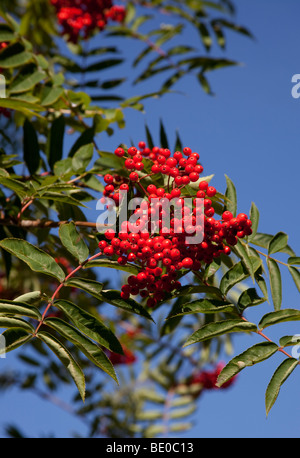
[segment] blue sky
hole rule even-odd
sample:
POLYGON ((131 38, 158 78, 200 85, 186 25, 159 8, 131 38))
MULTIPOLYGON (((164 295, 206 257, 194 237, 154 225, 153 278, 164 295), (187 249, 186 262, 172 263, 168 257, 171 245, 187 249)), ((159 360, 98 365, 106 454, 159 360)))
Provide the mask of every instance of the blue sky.
MULTIPOLYGON (((299 191, 300 115, 300 99, 294 99, 291 94, 293 74, 300 73, 299 47, 300 41, 300 3, 295 0, 237 0, 237 21, 250 29, 255 37, 255 41, 233 33, 227 33, 228 41, 227 56, 243 63, 243 65, 214 72, 209 77, 215 96, 211 97, 204 94, 191 78, 183 81, 175 88, 187 94, 170 94, 159 100, 151 99, 145 104, 146 114, 128 111, 126 128, 109 138, 105 136, 100 140, 102 150, 112 150, 121 142, 144 140, 144 125, 146 121, 153 133, 158 132, 160 118, 162 118, 171 142, 174 142, 177 128, 184 144, 200 154, 205 174, 215 174, 213 183, 222 193, 225 189, 225 173, 231 178, 237 189, 239 210, 248 213, 253 200, 260 210, 260 224, 259 231, 274 234, 280 230, 289 234, 289 243, 299 256, 300 250, 298 235, 300 223, 299 203, 296 196, 299 191)), ((265 389, 274 371, 283 359, 283 355, 277 353, 269 360, 241 372, 236 384, 230 390, 209 392, 199 400, 195 427, 185 436, 199 438, 230 437, 279 437, 290 438, 300 437, 300 421, 299 371, 295 370, 282 387, 278 399, 266 419, 264 400, 265 389)), ((82 425, 60 409, 45 402, 40 402, 30 393, 18 393, 13 390, 1 396, 0 425, 11 422, 22 425, 26 435, 39 435, 52 430, 59 437, 63 437, 74 429, 80 429, 82 425)), ((286 272, 282 270, 284 282, 283 307, 299 308, 299 294, 286 272)), ((283 335, 300 333, 300 326, 297 322, 274 327, 267 333, 274 341, 283 335)), ((235 354, 260 341, 256 335, 234 337, 235 354)), ((266 304, 250 310, 246 318, 257 323, 263 314, 272 310, 270 305, 266 304)), ((9 354, 1 363, 14 368, 15 358, 9 354)), ((127 89, 130 96, 137 90, 143 94, 143 86, 127 89)), ((215 53, 223 54, 215 48, 215 53)))

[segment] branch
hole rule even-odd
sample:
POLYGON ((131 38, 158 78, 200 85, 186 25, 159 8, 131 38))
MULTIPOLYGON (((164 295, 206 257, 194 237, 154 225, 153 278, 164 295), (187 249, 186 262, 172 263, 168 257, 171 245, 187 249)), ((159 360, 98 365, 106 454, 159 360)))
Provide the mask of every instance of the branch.
MULTIPOLYGON (((23 220, 17 221, 10 219, 4 218, 0 219, 0 225, 5 226, 16 226, 21 227, 25 229, 40 228, 55 228, 59 227, 64 224, 68 223, 70 221, 61 221, 43 220, 39 219, 33 220, 23 220)), ((93 222, 81 221, 74 221, 74 224, 78 227, 83 227, 96 229, 97 228, 107 228, 111 226, 107 225, 99 224, 93 222)))

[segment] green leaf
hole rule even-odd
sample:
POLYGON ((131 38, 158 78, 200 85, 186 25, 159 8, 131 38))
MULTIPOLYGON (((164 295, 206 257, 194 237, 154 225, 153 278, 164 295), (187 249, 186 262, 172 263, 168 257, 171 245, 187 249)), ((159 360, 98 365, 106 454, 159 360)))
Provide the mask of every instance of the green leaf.
POLYGON ((2 334, 5 340, 5 348, 1 348, 1 345, 0 348, 0 354, 5 353, 7 353, 19 347, 27 342, 32 339, 32 334, 28 334, 28 333, 25 329, 19 328, 13 328, 12 326, 12 328, 5 330, 2 334))
POLYGON ((30 323, 20 318, 16 318, 5 316, 0 316, 0 328, 21 328, 30 333, 34 333, 35 329, 34 328, 30 323))
POLYGON ((23 144, 24 160, 26 164, 30 174, 33 175, 37 170, 39 166, 40 162, 40 149, 39 145, 36 131, 33 125, 30 121, 26 119, 23 126, 23 144))
POLYGON ((59 299, 53 303, 57 307, 66 315, 81 332, 85 334, 90 338, 94 340, 104 347, 116 353, 123 354, 123 350, 121 345, 116 337, 110 329, 97 317, 80 308, 80 307, 69 301, 59 299))
POLYGON ((284 309, 272 312, 271 312, 264 315, 261 319, 258 325, 260 329, 263 329, 269 326, 279 323, 289 321, 299 321, 300 319, 300 310, 294 309, 284 309))
POLYGON ((0 68, 12 68, 19 67, 29 62, 32 58, 32 53, 25 51, 24 46, 19 43, 14 43, 3 50, 0 54, 0 68))
POLYGON ((253 265, 252 261, 250 257, 248 246, 243 244, 239 239, 237 243, 233 248, 232 248, 235 254, 239 257, 246 268, 249 274, 254 281, 254 276, 253 265))
POLYGON ((291 274, 295 284, 299 292, 300 292, 300 273, 298 269, 294 267, 290 266, 289 265, 288 269, 291 274))
POLYGON ((4 300, 6 299, 0 299, 0 314, 11 315, 17 315, 29 317, 40 321, 42 318, 41 314, 37 308, 26 303, 14 301, 4 300))
POLYGON ((79 332, 76 328, 69 324, 58 318, 51 317, 45 319, 44 324, 49 326, 57 331, 58 333, 71 342, 80 349, 91 362, 104 371, 109 375, 116 381, 117 381, 116 375, 113 366, 108 358, 101 348, 79 332))
POLYGON ((287 246, 288 240, 288 235, 282 232, 279 232, 270 240, 268 250, 268 254, 270 255, 279 251, 281 251, 287 246))
POLYGON ((145 124, 145 129, 147 142, 147 146, 151 149, 155 146, 154 143, 152 135, 149 128, 147 124, 145 124))
POLYGON ((192 344, 207 340, 221 335, 230 333, 235 332, 256 332, 257 328, 256 325, 250 322, 239 319, 230 319, 232 320, 227 320, 215 322, 211 322, 203 326, 191 335, 185 343, 184 346, 185 347, 192 344))
MULTIPOLYGON (((251 243, 255 245, 259 246, 268 250, 270 242, 273 238, 274 236, 269 234, 259 233, 257 232, 255 236, 251 239, 251 243)), ((287 246, 280 250, 290 256, 295 256, 294 252, 288 244, 287 246)))
POLYGON ((278 351, 278 347, 275 343, 271 342, 262 342, 255 345, 249 348, 245 351, 232 359, 222 370, 218 377, 217 386, 221 386, 242 370, 246 367, 248 367, 263 361, 267 359, 271 356, 278 351))
POLYGON ((100 166, 106 168, 108 168, 114 170, 114 169, 118 170, 123 168, 124 166, 124 162, 122 159, 111 153, 103 151, 97 151, 100 156, 96 161, 94 165, 96 166, 100 166))
POLYGON ((79 260, 80 264, 81 264, 88 258, 89 254, 89 250, 81 235, 77 232, 75 224, 71 221, 70 223, 62 224, 59 229, 59 236, 62 243, 65 247, 75 258, 79 260))
POLYGON ((24 302, 27 304, 32 305, 36 305, 40 303, 42 296, 41 292, 39 291, 31 291, 33 292, 26 293, 14 299, 13 302, 24 302))
POLYGON ((1 99, 0 100, 0 106, 4 108, 7 108, 13 110, 19 111, 27 115, 37 114, 36 112, 42 111, 43 108, 41 106, 34 103, 19 99, 19 98, 5 98, 1 99))
POLYGON ((81 146, 76 152, 72 158, 72 166, 73 170, 77 173, 80 173, 85 172, 93 156, 94 146, 91 142, 89 144, 81 146))
POLYGON ((63 147, 65 127, 65 119, 63 115, 61 115, 52 122, 50 130, 47 141, 46 150, 49 165, 52 171, 54 166, 54 164, 62 159, 63 155, 63 147))
POLYGON ((180 288, 174 295, 175 297, 186 296, 192 294, 196 294, 203 293, 216 296, 222 299, 222 294, 220 290, 216 287, 207 285, 195 285, 191 284, 189 285, 185 285, 180 288))
MULTIPOLYGON (((221 280, 220 285, 220 290, 225 296, 229 290, 236 284, 248 278, 249 274, 248 270, 242 261, 240 261, 228 270, 224 275, 221 280)), ((260 266, 262 262, 259 258, 252 256, 248 257, 252 263, 253 269, 254 273, 260 266)))
POLYGON ((269 298, 267 285, 265 280, 262 274, 263 272, 262 266, 255 272, 254 277, 256 282, 264 296, 269 303, 269 298))
POLYGON ((14 191, 22 200, 29 192, 28 186, 23 183, 17 180, 10 178, 2 176, 0 176, 0 184, 5 187, 14 191))
POLYGON ((141 269, 137 266, 131 265, 130 264, 126 265, 121 265, 116 261, 115 261, 108 259, 95 259, 85 265, 84 268, 95 268, 93 267, 100 268, 111 268, 115 270, 119 270, 130 273, 134 275, 137 275, 141 269))
POLYGON ((31 270, 52 276, 61 282, 63 282, 65 278, 65 275, 63 271, 53 258, 50 255, 26 241, 21 239, 13 238, 8 238, 0 241, 0 247, 4 249, 24 262, 29 266, 31 270))
POLYGON ((268 415, 278 396, 280 389, 282 385, 293 371, 299 363, 299 361, 293 358, 288 358, 283 361, 278 367, 274 373, 269 383, 265 394, 265 398, 266 414, 268 415))
POLYGON ((282 283, 280 270, 276 261, 268 257, 267 260, 267 268, 268 266, 270 285, 272 298, 275 310, 279 310, 281 306, 282 300, 282 283))
POLYGON ((250 307, 258 305, 266 301, 266 298, 261 298, 257 293, 256 289, 254 288, 247 288, 240 296, 237 305, 239 310, 242 312, 244 310, 248 307, 250 307))
POLYGON ((54 165, 54 173, 56 176, 60 176, 64 180, 66 176, 69 180, 73 174, 72 165, 72 160, 71 158, 67 158, 56 162, 54 165))
POLYGON ((297 335, 285 336, 284 336, 279 339, 279 343, 281 347, 291 346, 295 346, 296 345, 299 349, 300 338, 300 334, 295 334, 297 335))
POLYGON ((74 278, 70 278, 65 282, 65 286, 78 288, 90 294, 95 297, 102 302, 102 297, 101 293, 103 288, 103 284, 95 280, 93 280, 85 278, 76 277, 74 278))
POLYGON ((123 61, 123 59, 107 59, 92 64, 88 66, 85 70, 86 72, 90 72, 99 71, 121 64, 123 61))
POLYGON ((207 27, 203 22, 199 22, 198 24, 198 28, 203 44, 207 51, 209 51, 211 47, 212 43, 212 39, 210 35, 209 31, 207 27))
POLYGON ((144 307, 134 300, 132 299, 122 299, 120 291, 116 290, 106 290, 101 292, 102 301, 108 303, 124 310, 130 312, 140 315, 152 321, 154 321, 151 316, 144 307))
POLYGON ((177 309, 172 309, 172 315, 168 316, 168 319, 180 315, 199 313, 209 314, 220 313, 235 313, 235 308, 234 304, 227 303, 223 301, 221 301, 210 299, 201 299, 185 304, 180 305, 177 309))
POLYGON ((289 263, 287 264, 294 265, 300 265, 300 257, 289 257, 287 261, 289 263))
POLYGON ((84 146, 94 142, 93 141, 95 133, 95 127, 92 127, 85 129, 81 135, 78 138, 73 145, 68 155, 71 159, 77 151, 83 146, 84 146))
POLYGON ((236 189, 233 183, 230 178, 226 175, 225 175, 227 186, 225 193, 225 197, 227 198, 226 203, 225 209, 231 212, 235 218, 237 211, 237 196, 236 189))
POLYGON ((50 192, 45 192, 41 195, 38 196, 39 199, 46 200, 61 202, 65 204, 74 205, 72 206, 79 207, 86 207, 81 201, 76 199, 72 196, 64 194, 61 192, 52 192, 48 191, 50 192))
POLYGON ((251 230, 252 228, 252 234, 248 236, 248 240, 251 241, 255 236, 257 232, 259 223, 259 218, 260 216, 259 211, 254 202, 252 202, 251 206, 250 213, 249 217, 252 223, 251 230))
POLYGON ((45 107, 46 106, 50 106, 54 104, 61 96, 64 92, 64 88, 55 86, 53 87, 44 87, 41 98, 41 105, 45 107))
POLYGON ((13 41, 16 37, 13 31, 7 24, 1 23, 0 28, 0 42, 8 42, 13 41))
POLYGON ((197 77, 200 84, 205 93, 211 95, 213 94, 211 88, 211 87, 208 80, 204 74, 202 70, 198 73, 197 77))
POLYGON ((85 399, 85 378, 83 373, 80 367, 69 352, 62 343, 58 340, 52 335, 44 331, 39 331, 38 336, 56 355, 70 374, 75 382, 81 397, 84 402, 85 399))
POLYGON ((16 77, 12 82, 9 88, 10 94, 16 94, 26 92, 32 89, 46 77, 46 73, 39 70, 35 70, 33 66, 29 65, 23 69, 16 77))
POLYGON ((169 148, 169 145, 167 137, 164 126, 162 120, 160 120, 160 144, 162 148, 169 148))

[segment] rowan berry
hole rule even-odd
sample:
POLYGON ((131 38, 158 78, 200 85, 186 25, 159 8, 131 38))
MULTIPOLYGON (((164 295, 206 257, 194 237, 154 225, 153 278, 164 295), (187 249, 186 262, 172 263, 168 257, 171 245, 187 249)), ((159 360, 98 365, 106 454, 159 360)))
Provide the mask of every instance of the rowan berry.
POLYGON ((119 157, 123 157, 125 153, 125 152, 123 148, 119 147, 120 148, 117 148, 114 152, 115 155, 119 157))
POLYGON ((129 179, 134 182, 137 182, 139 179, 139 175, 135 172, 131 172, 129 176, 129 179))

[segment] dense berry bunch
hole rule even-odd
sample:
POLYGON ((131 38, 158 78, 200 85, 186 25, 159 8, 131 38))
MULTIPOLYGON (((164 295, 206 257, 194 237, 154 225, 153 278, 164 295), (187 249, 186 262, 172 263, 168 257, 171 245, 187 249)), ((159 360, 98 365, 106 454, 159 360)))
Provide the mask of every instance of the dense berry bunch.
POLYGON ((223 363, 219 363, 213 370, 209 371, 202 371, 198 373, 193 375, 190 381, 190 384, 199 384, 201 385, 201 389, 225 389, 232 385, 236 379, 236 376, 234 376, 226 382, 220 387, 217 386, 217 381, 218 377, 222 370, 224 366, 223 363))
POLYGON ((109 20, 120 22, 123 22, 125 15, 125 8, 122 6, 115 6, 112 4, 112 0, 51 0, 51 2, 55 7, 58 20, 63 30, 63 34, 68 36, 69 41, 76 43, 80 37, 85 39, 90 37, 95 30, 103 30, 109 20))
POLYGON ((199 178, 203 168, 199 162, 199 154, 186 147, 172 155, 169 149, 156 147, 147 148, 144 142, 140 142, 137 148, 133 146, 126 151, 120 147, 115 150, 115 154, 124 160, 124 167, 130 173, 128 182, 109 173, 104 176, 106 197, 113 197, 115 203, 120 204, 121 190, 126 191, 130 190, 132 195, 144 197, 128 219, 122 222, 119 232, 109 229, 105 232, 105 239, 99 242, 99 247, 105 256, 114 257, 121 266, 131 262, 140 268, 139 274, 129 276, 127 284, 123 285, 121 294, 124 299, 138 295, 147 299, 147 305, 152 308, 168 294, 180 288, 181 284, 178 280, 178 272, 183 269, 199 271, 203 265, 209 264, 222 254, 228 255, 232 252, 230 246, 236 245, 238 239, 252 233, 251 220, 242 212, 235 217, 228 211, 224 211, 220 220, 216 219, 213 203, 217 190, 206 181, 199 178), (194 243, 190 235, 202 233, 201 241, 194 243), (163 176, 165 185, 156 185, 163 176), (190 206, 186 205, 186 196, 190 198, 190 206), (199 199, 203 204, 202 208, 197 206, 199 199), (172 201, 172 207, 166 205, 172 201), (166 225, 166 216, 170 224, 166 225), (151 176, 152 182, 148 183, 151 176), (166 209, 170 212, 167 216, 166 209))

